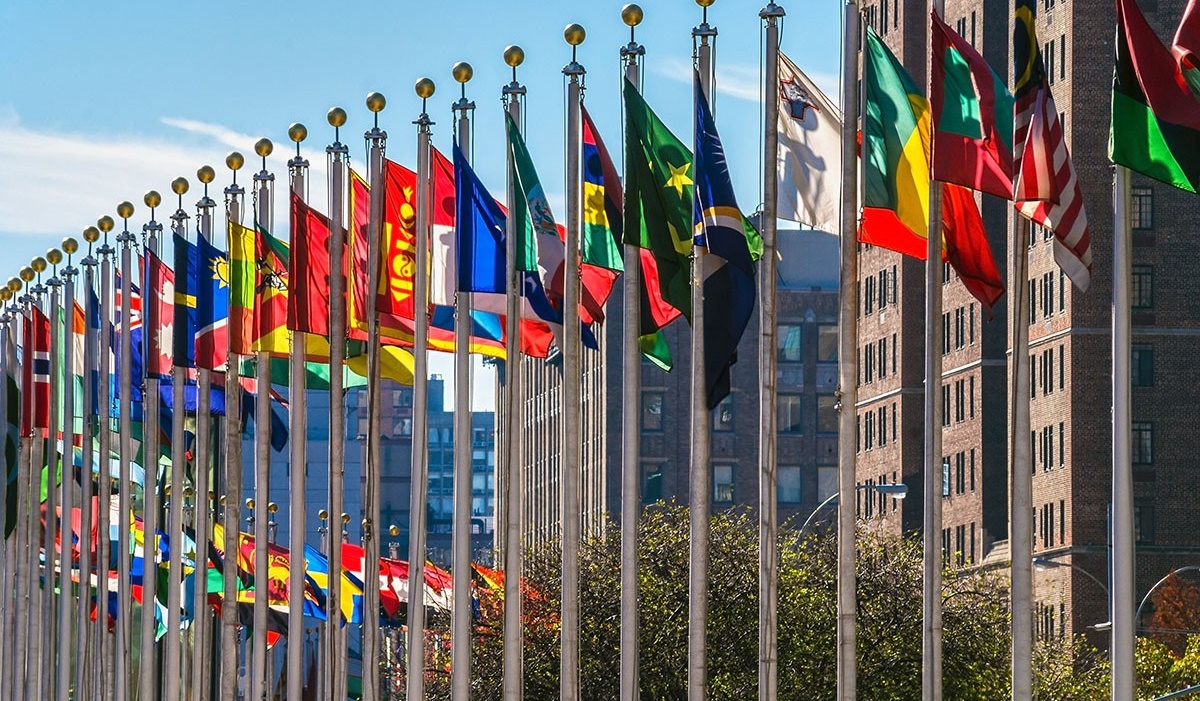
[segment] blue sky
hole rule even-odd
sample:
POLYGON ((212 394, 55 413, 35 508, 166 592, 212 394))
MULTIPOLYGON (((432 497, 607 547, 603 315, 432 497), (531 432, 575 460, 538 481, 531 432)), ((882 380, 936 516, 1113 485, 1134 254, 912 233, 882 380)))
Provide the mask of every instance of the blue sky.
MULTIPOLYGON (((216 167, 221 188, 230 181, 223 156, 236 148, 258 169, 251 145, 264 135, 277 143, 267 166, 286 187, 287 125, 299 120, 310 128, 302 153, 316 166, 323 166, 323 148, 334 136, 324 117, 330 106, 343 106, 350 115, 341 139, 351 147, 351 164, 361 169, 366 157, 361 133, 371 126, 364 95, 377 89, 389 99, 380 121, 389 134, 388 157, 412 165, 419 102, 411 86, 422 75, 435 79, 438 89, 427 108, 435 121, 434 144, 447 152, 452 139, 450 105, 460 95, 449 69, 457 61, 469 61, 476 71, 466 95, 476 102, 475 163, 482 178, 498 195, 503 189, 504 146, 499 90, 511 77, 501 58, 505 45, 519 44, 527 55, 518 77, 529 89, 526 114, 529 145, 552 203, 562 207, 564 90, 561 69, 571 58, 561 30, 576 21, 588 31, 578 59, 588 69, 586 102, 615 159, 620 160, 619 50, 630 38, 620 19, 621 2, 592 1, 322 2, 137 2, 0 3, 0 25, 6 28, 0 52, 0 204, 0 250, 4 250, 2 280, 67 235, 75 235, 125 198, 138 206, 130 227, 140 229, 148 214, 141 201, 144 191, 158 188, 171 208, 159 208, 160 222, 175 208, 169 180, 182 174, 193 183, 183 202, 191 215, 199 192, 194 171, 206 162, 216 167)), ((719 0, 709 11, 709 21, 719 30, 717 120, 733 170, 740 203, 749 212, 759 204, 760 133, 759 74, 761 44, 758 0, 719 0)), ((645 90, 649 102, 686 143, 691 137, 691 28, 700 22, 701 9, 687 0, 645 0, 637 40, 647 48, 645 90)), ((841 2, 784 2, 783 49, 836 99, 841 2)), ((491 381, 477 381, 476 405, 491 406, 491 381)), ((325 202, 323 167, 313 173, 313 202, 325 202)), ((435 354, 434 371, 450 375, 450 361, 435 354)), ((286 210, 278 206, 276 229, 285 234, 286 210)))

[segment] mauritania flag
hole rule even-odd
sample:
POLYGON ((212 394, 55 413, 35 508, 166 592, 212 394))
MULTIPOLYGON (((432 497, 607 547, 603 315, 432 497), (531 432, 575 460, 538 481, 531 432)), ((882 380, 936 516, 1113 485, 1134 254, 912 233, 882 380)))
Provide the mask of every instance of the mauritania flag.
POLYGON ((871 27, 867 25, 863 75, 866 96, 863 135, 863 164, 865 181, 860 241, 921 259, 925 259, 928 226, 930 167, 929 163, 931 114, 928 102, 915 82, 871 27))
POLYGON ((1141 174, 1189 192, 1200 190, 1200 104, 1190 91, 1177 63, 1155 34, 1133 0, 1118 0, 1116 55, 1112 99, 1112 113, 1109 151, 1111 160, 1141 174))
POLYGON ((840 229, 840 203, 842 168, 842 115, 840 110, 781 50, 778 55, 779 144, 778 163, 779 167, 778 216, 783 219, 804 223, 816 229, 833 233, 840 229))
POLYGON ((762 253, 762 241, 757 232, 746 220, 736 202, 726 157, 698 73, 695 77, 695 194, 694 205, 696 244, 707 248, 708 254, 704 259, 704 368, 708 409, 714 409, 730 392, 730 368, 737 360, 737 347, 755 308, 755 263, 762 253))

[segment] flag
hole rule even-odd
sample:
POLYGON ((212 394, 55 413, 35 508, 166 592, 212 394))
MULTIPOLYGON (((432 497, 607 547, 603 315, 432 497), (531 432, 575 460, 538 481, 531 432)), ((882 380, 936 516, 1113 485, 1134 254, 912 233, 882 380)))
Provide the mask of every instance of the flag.
POLYGON ((842 164, 842 115, 840 110, 781 50, 778 54, 779 147, 778 158, 779 179, 778 218, 809 224, 813 228, 832 233, 840 230, 840 203, 842 164))
POLYGON ((0 350, 3 354, 4 374, 3 380, 6 385, 6 417, 4 447, 5 503, 5 522, 3 526, 4 539, 10 537, 15 529, 18 510, 18 497, 19 451, 22 398, 17 376, 18 368, 15 337, 15 324, 8 331, 6 346, 0 350))
POLYGON ((973 193, 964 187, 950 183, 943 183, 943 259, 957 271, 964 287, 990 311, 1004 292, 1004 283, 995 263, 986 235, 982 219, 973 193))
POLYGON ((1118 17, 1109 155, 1113 163, 1125 166, 1138 173, 1194 194, 1200 187, 1200 104, 1190 90, 1178 64, 1159 40, 1133 0, 1118 0, 1118 17))
MULTIPOLYGON (((255 315, 251 343, 253 352, 265 352, 278 357, 289 356, 291 345, 291 336, 287 328, 287 312, 288 302, 287 285, 290 260, 290 250, 287 243, 276 238, 259 226, 255 231, 257 278, 255 315)), ((306 337, 306 340, 324 341, 318 337, 306 337)))
POLYGON ((147 285, 146 333, 148 341, 148 350, 145 362, 145 368, 148 375, 164 378, 171 376, 172 359, 171 354, 173 343, 173 321, 175 310, 175 275, 153 251, 146 250, 144 256, 147 285))
POLYGON ((229 224, 228 238, 230 247, 229 256, 229 333, 232 346, 231 351, 240 355, 247 355, 253 352, 255 301, 257 290, 257 245, 255 232, 231 220, 229 224))
POLYGON ((581 104, 582 122, 583 224, 581 235, 581 317, 585 323, 603 322, 604 316, 603 308, 620 273, 624 268, 622 244, 623 235, 622 206, 623 194, 618 173, 588 111, 581 104))
POLYGON ((865 103, 862 154, 865 181, 863 195, 862 221, 859 235, 860 241, 921 259, 926 259, 929 203, 929 181, 930 113, 929 104, 911 77, 868 24, 864 49, 863 81, 865 85, 865 103))
POLYGON ((1054 256, 1057 264, 1079 289, 1086 290, 1090 283, 1092 256, 1087 218, 1081 191, 1067 147, 1064 133, 1045 72, 1035 28, 1036 0, 1017 0, 1014 30, 1015 117, 1014 122, 1014 195, 1017 211, 1030 220, 1054 232, 1054 256))
POLYGON ((704 259, 704 369, 708 409, 715 409, 731 390, 730 369, 737 361, 737 347, 756 306, 755 264, 762 251, 761 239, 742 214, 736 200, 724 150, 697 72, 694 79, 695 108, 695 228, 697 244, 707 248, 708 254, 704 259))
POLYGON ((1183 18, 1174 38, 1173 49, 1174 54, 1179 64, 1180 71, 1193 95, 1200 100, 1200 34, 1200 0, 1189 0, 1189 4, 1184 13, 1183 18))
POLYGON ((329 219, 305 203, 296 193, 291 192, 291 257, 288 284, 288 329, 328 337, 330 333, 330 258, 331 232, 329 219))
POLYGON ((196 308, 197 330, 195 344, 196 365, 200 368, 214 370, 222 369, 228 362, 229 269, 227 255, 210 244, 203 234, 197 234, 197 272, 196 308))
POLYGON ((1013 97, 1002 80, 973 46, 950 28, 933 9, 931 13, 932 75, 930 97, 933 119, 933 179, 951 183, 1012 200, 1013 152, 1013 97))
POLYGON ((25 358, 23 362, 25 376, 22 384, 26 391, 23 396, 25 408, 22 414, 21 434, 27 436, 35 429, 47 429, 49 424, 50 392, 50 321, 38 307, 31 306, 29 316, 24 319, 24 350, 25 358))
POLYGON ((174 252, 174 269, 180 273, 175 283, 173 338, 173 362, 183 367, 196 367, 195 340, 197 325, 198 253, 196 247, 178 234, 173 234, 174 252))

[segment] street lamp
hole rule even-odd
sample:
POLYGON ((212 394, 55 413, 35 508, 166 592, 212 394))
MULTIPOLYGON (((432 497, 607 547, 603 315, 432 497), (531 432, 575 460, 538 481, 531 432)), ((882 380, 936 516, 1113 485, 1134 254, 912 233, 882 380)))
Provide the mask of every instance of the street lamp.
POLYGON ((1103 582, 1085 569, 1075 564, 1060 562, 1050 559, 1042 557, 1033 557, 1032 562, 1033 566, 1040 571, 1053 567, 1073 569, 1081 573, 1089 578, 1105 591, 1107 596, 1109 593, 1109 587, 1103 582))
POLYGON ((1153 585, 1147 592, 1141 601, 1135 613, 1135 630, 1141 627, 1141 618, 1143 610, 1155 590, 1165 583, 1168 579, 1177 574, 1188 571, 1200 571, 1200 565, 1187 565, 1176 569, 1169 573, 1153 585))
MULTIPOLYGON (((895 499, 902 500, 906 497, 908 489, 907 485, 900 483, 894 484, 883 483, 879 484, 855 484, 856 491, 863 491, 870 490, 880 494, 891 496, 895 499)), ((804 532, 818 514, 824 509, 838 501, 838 493, 836 492, 815 508, 800 529, 800 533, 804 532)))

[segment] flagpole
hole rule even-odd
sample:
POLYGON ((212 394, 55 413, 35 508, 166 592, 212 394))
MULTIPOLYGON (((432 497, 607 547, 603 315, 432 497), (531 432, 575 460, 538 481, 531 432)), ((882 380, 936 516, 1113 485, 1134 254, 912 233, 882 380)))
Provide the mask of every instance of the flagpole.
POLYGON ((46 429, 45 456, 44 465, 46 470, 45 527, 43 533, 44 571, 44 601, 42 609, 42 633, 46 638, 42 650, 44 683, 47 698, 56 698, 59 643, 56 624, 60 607, 60 595, 55 592, 55 568, 61 557, 58 541, 58 496, 57 475, 60 463, 57 441, 60 414, 57 399, 61 381, 59 377, 61 368, 57 355, 62 343, 61 327, 58 321, 61 282, 58 277, 57 265, 61 260, 61 252, 53 248, 47 251, 45 260, 51 264, 51 277, 45 282, 49 289, 49 302, 44 311, 50 322, 49 385, 49 419, 46 429))
MULTIPOLYGON (((156 699, 159 687, 156 647, 156 615, 158 556, 157 536, 159 516, 159 483, 158 478, 160 414, 159 379, 149 369, 151 350, 158 346, 151 336, 153 330, 148 322, 157 314, 150 307, 150 283, 147 266, 143 280, 143 371, 144 375, 142 460, 144 472, 143 501, 143 596, 141 626, 141 645, 142 655, 139 673, 140 699, 156 699)), ((161 202, 161 195, 152 189, 145 194, 144 202, 150 209, 150 222, 143 226, 145 250, 159 255, 158 241, 162 226, 155 219, 155 209, 161 202)))
MULTIPOLYGON (((703 293, 705 248, 695 243, 692 248, 691 291, 692 323, 691 346, 691 450, 689 498, 690 514, 688 637, 688 701, 703 701, 707 695, 707 628, 709 551, 711 508, 711 441, 706 376, 704 298, 703 293)), ((711 102, 712 71, 712 51, 717 34, 716 28, 707 22, 707 10, 715 0, 696 0, 703 9, 703 22, 692 30, 692 34, 703 97, 711 102)))
MULTIPOLYGON (((521 358, 520 327, 522 276, 516 265, 518 235, 515 217, 509 216, 507 220, 505 249, 508 290, 506 312, 506 349, 502 406, 505 419, 503 427, 506 453, 503 460, 504 518, 504 535, 501 551, 504 562, 504 608, 503 701, 519 701, 523 696, 523 655, 522 606, 520 586, 523 564, 522 510, 523 506, 521 438, 522 424, 520 373, 521 358)), ((524 51, 516 45, 505 48, 504 62, 512 68, 514 79, 502 89, 502 99, 509 114, 520 129, 522 102, 527 89, 517 81, 516 70, 524 62, 524 51)), ((510 213, 516 205, 516 183, 513 177, 513 154, 508 148, 506 201, 510 213)))
MULTIPOLYGON (((640 399, 642 376, 642 365, 638 343, 641 309, 641 249, 635 244, 623 243, 624 254, 622 375, 622 460, 620 513, 621 517, 620 652, 620 687, 621 701, 638 701, 640 697, 639 662, 638 529, 641 506, 640 483, 641 455, 640 399)), ((625 77, 636 89, 640 89, 640 57, 645 56, 645 48, 635 40, 635 29, 645 17, 641 7, 630 3, 622 9, 622 20, 630 29, 630 42, 620 49, 625 77)))
MULTIPOLYGON (((267 587, 257 585, 266 582, 268 569, 268 523, 267 510, 271 500, 270 457, 270 428, 271 418, 270 395, 270 355, 259 350, 256 354, 257 397, 255 404, 254 432, 255 472, 254 570, 256 586, 253 606, 252 645, 252 675, 251 679, 252 699, 263 699, 269 693, 267 635, 268 601, 267 587)), ((266 158, 273 152, 273 142, 263 137, 254 144, 255 153, 262 159, 262 169, 253 176, 254 190, 254 224, 256 229, 261 224, 270 232, 273 228, 273 207, 272 192, 274 175, 267 170, 266 158)), ((306 441, 306 436, 302 433, 293 443, 306 441)), ((233 338, 231 317, 231 342, 237 342, 233 338)), ((229 246, 232 255, 233 244, 231 239, 229 246)))
POLYGON ((1030 224, 1028 219, 1016 213, 1014 217, 1013 264, 1010 288, 1015 296, 1011 320, 1013 341, 1012 362, 1013 369, 1010 388, 1011 416, 1010 450, 1012 455, 1012 472, 1010 478, 1010 522, 1009 542, 1011 569, 1012 697, 1014 701, 1031 698, 1033 677, 1032 668, 1033 621, 1032 598, 1032 449, 1027 437, 1031 432, 1030 405, 1029 322, 1031 301, 1027 283, 1030 224))
MULTIPOLYGON (((181 626, 182 590, 182 563, 184 484, 187 462, 184 445, 185 437, 184 422, 186 415, 184 386, 186 379, 186 370, 172 351, 172 409, 170 499, 167 533, 170 545, 168 577, 166 637, 163 682, 163 696, 166 701, 179 701, 183 662, 181 626)), ((188 216, 183 208, 182 198, 189 188, 189 182, 180 176, 171 182, 171 189, 178 197, 177 211, 171 216, 173 233, 181 237, 186 237, 188 216)), ((196 532, 196 558, 206 557, 205 551, 200 548, 201 538, 196 532)), ((187 275, 186 268, 175 275, 187 275)), ((202 613, 197 610, 193 620, 202 613)), ((174 313, 174 298, 170 302, 174 313)))
POLYGON ((854 701, 857 697, 856 618, 857 613, 855 520, 856 468, 854 446, 857 432, 857 358, 858 254, 857 239, 858 217, 857 117, 860 111, 859 72, 861 37, 860 13, 857 0, 845 0, 842 70, 842 101, 843 105, 840 233, 839 324, 839 354, 838 429, 840 450, 838 456, 838 511, 837 638, 837 698, 841 701, 854 701))
MULTIPOLYGON (((208 701, 212 690, 209 675, 215 670, 212 646, 213 615, 208 603, 207 583, 208 577, 208 553, 213 531, 211 525, 216 505, 213 501, 214 492, 210 483, 212 427, 211 416, 211 370, 198 367, 197 392, 196 433, 193 480, 196 501, 193 528, 197 545, 197 556, 195 561, 193 603, 193 649, 192 653, 193 687, 193 701, 208 701)), ((208 186, 215 178, 215 170, 206 164, 197 170, 197 178, 204 186, 203 196, 197 203, 197 231, 211 241, 213 214, 216 203, 208 196, 208 186)))
MULTIPOLYGON (((472 627, 471 564, 472 462, 472 378, 469 345, 471 322, 471 293, 459 290, 455 279, 455 370, 453 551, 452 574, 453 598, 451 640, 451 697, 453 701, 468 701, 470 697, 472 627)), ((462 86, 461 98, 451 107, 458 115, 456 130, 458 147, 468 159, 471 151, 471 121, 476 105, 465 97, 466 84, 473 77, 473 69, 469 63, 459 62, 452 69, 453 77, 462 86)))
POLYGON ((1113 262, 1112 335, 1113 458, 1111 536, 1112 553, 1110 607, 1112 627, 1111 678, 1112 701, 1133 701, 1135 685, 1134 660, 1137 622, 1134 609, 1136 595, 1134 509, 1133 504, 1131 424, 1131 351, 1130 289, 1132 252, 1130 214, 1131 181, 1129 168, 1117 165, 1115 169, 1113 195, 1114 235, 1113 262))
POLYGON ((760 273, 759 414, 759 529, 760 555, 759 604, 759 664, 758 687, 760 701, 773 701, 778 695, 778 560, 776 383, 777 219, 779 176, 779 114, 778 84, 779 22, 786 13, 781 6, 771 2, 758 13, 765 24, 766 40, 765 75, 764 166, 763 186, 764 198, 761 226, 763 242, 760 273))
MULTIPOLYGON (((74 339, 75 277, 79 272, 72 264, 72 256, 78 249, 78 241, 73 238, 65 238, 61 250, 67 254, 67 265, 62 269, 64 325, 60 343, 63 350, 62 391, 62 438, 63 450, 61 492, 62 529, 60 573, 59 577, 60 603, 58 622, 59 658, 57 698, 61 701, 67 701, 71 696, 73 674, 72 663, 82 670, 82 654, 73 654, 75 638, 72 634, 72 619, 77 613, 77 605, 73 590, 74 555, 72 545, 74 498, 73 482, 74 412, 74 339)), ((80 570, 80 590, 82 594, 83 571, 80 570)), ((81 543, 84 524, 81 518, 81 543)))
MULTIPOLYGON (((290 469, 289 474, 289 575, 288 632, 286 645, 287 701, 301 701, 303 690, 303 659, 304 647, 298 639, 304 627, 303 613, 305 580, 304 553, 307 519, 307 469, 290 469)), ((289 464, 295 466, 308 465, 307 448, 306 338, 302 332, 293 332, 290 368, 289 464)), ((309 162, 300 155, 300 145, 307 135, 307 129, 303 124, 295 123, 288 128, 289 137, 296 145, 296 156, 288 161, 292 193, 303 201, 305 197, 306 176, 309 162)), ((334 442, 334 436, 330 433, 330 443, 334 442)))
MULTIPOLYGON (((34 696, 39 685, 37 672, 40 664, 39 639, 34 628, 33 613, 39 604, 38 573, 38 557, 39 547, 36 541, 34 522, 38 503, 36 459, 36 431, 31 431, 24 436, 22 463, 24 493, 20 495, 20 542, 27 556, 18 583, 21 588, 18 599, 18 642, 22 657, 20 681, 14 690, 14 697, 34 696)), ((20 271, 20 277, 25 283, 26 292, 20 299, 25 320, 23 327, 22 340, 27 358, 32 356, 32 333, 23 333, 29 329, 38 286, 32 284, 35 278, 33 267, 27 266, 20 271)), ((32 415, 36 407, 36 394, 29 385, 22 387, 30 396, 27 406, 31 413, 23 423, 32 426, 32 415)))
POLYGON ((120 398, 118 449, 119 453, 117 566, 118 576, 118 607, 116 615, 116 671, 115 696, 118 701, 128 700, 132 657, 131 528, 132 510, 130 464, 133 458, 131 401, 132 369, 131 363, 132 343, 129 331, 130 323, 132 284, 132 245, 136 239, 128 230, 128 218, 133 214, 134 206, 126 201, 118 205, 118 215, 123 221, 123 231, 117 238, 121 251, 121 295, 120 312, 123 330, 120 336, 120 352, 118 376, 118 393, 120 398))
MULTIPOLYGON (((4 414, 1 424, 7 432, 10 421, 15 418, 20 424, 20 417, 10 416, 8 411, 9 395, 8 374, 20 372, 15 357, 10 352, 13 316, 10 304, 14 294, 10 281, 5 287, 0 287, 0 352, 3 358, 4 371, 3 385, 0 389, 0 413, 4 414)), ((13 580, 17 550, 14 542, 5 539, 3 564, 0 568, 0 592, 4 593, 0 601, 0 630, 6 636, 14 636, 16 625, 13 618, 15 601, 12 595, 15 585, 13 580)), ((6 645, 0 653, 0 699, 11 701, 14 697, 11 686, 15 676, 14 658, 18 656, 21 648, 6 645)), ((6 461, 3 490, 0 497, 0 528, 6 528, 9 516, 7 507, 8 489, 17 490, 17 484, 8 485, 8 466, 6 461)), ((16 286, 19 290, 19 279, 16 286)), ((7 437, 5 448, 7 452, 7 437)))
POLYGON ((88 244, 88 252, 81 262, 84 271, 85 309, 83 364, 83 397, 81 417, 82 451, 81 476, 80 582, 79 596, 76 603, 76 623, 80 650, 79 661, 74 681, 77 697, 89 701, 97 696, 97 687, 93 680, 95 665, 94 632, 98 625, 94 626, 90 623, 92 554, 93 542, 92 527, 95 517, 93 506, 94 488, 95 436, 98 426, 92 420, 91 412, 96 396, 96 388, 92 382, 92 371, 96 364, 97 354, 96 340, 91 320, 99 314, 94 296, 96 259, 93 255, 93 244, 99 239, 100 231, 94 225, 83 230, 83 238, 88 244))
POLYGON ((99 700, 112 701, 115 692, 117 668, 113 654, 117 642, 108 635, 110 569, 112 557, 110 527, 112 492, 112 426, 111 407, 112 403, 110 378, 112 371, 112 294, 113 288, 112 265, 115 249, 109 244, 108 235, 115 226, 112 217, 105 215, 98 219, 97 226, 103 235, 103 244, 99 247, 101 276, 99 297, 100 309, 98 400, 99 461, 97 479, 97 620, 95 633, 97 642, 96 666, 98 675, 99 700))
MULTIPOLYGON (((239 623, 237 599, 239 578, 237 561, 239 556, 243 481, 241 407, 241 397, 238 358, 231 348, 228 355, 225 376, 226 408, 224 426, 225 435, 224 512, 223 519, 224 531, 223 604, 221 610, 221 671, 218 699, 236 699, 238 695, 238 656, 241 628, 239 623)), ((244 165, 244 157, 236 151, 227 155, 226 164, 233 174, 233 183, 224 190, 226 201, 226 233, 230 232, 230 224, 241 221, 241 198, 245 191, 236 182, 237 171, 244 165)))
MULTIPOLYGON (((421 78, 415 85, 416 94, 422 99, 422 111, 414 123, 418 126, 416 206, 416 233, 414 316, 414 386, 409 538, 408 601, 408 628, 409 634, 407 656, 406 699, 424 699, 424 630, 425 626, 424 573, 426 554, 426 529, 428 473, 428 405, 429 257, 431 210, 431 121, 426 110, 427 99, 434 94, 435 84, 430 78, 421 78)), ((372 242, 380 244, 381 238, 373 235, 372 242)), ((375 656, 366 659, 378 659, 378 641, 375 656)), ((373 194, 384 191, 372 189, 373 194)))
MULTIPOLYGON (((327 121, 335 130, 334 142, 326 148, 329 179, 328 191, 332 249, 331 253, 330 314, 331 339, 330 362, 329 502, 328 515, 337 520, 344 511, 345 429, 345 397, 343 389, 343 369, 346 332, 346 307, 343 301, 346 291, 346 279, 344 271, 344 206, 345 200, 344 181, 348 149, 340 140, 340 127, 346 123, 346 113, 341 107, 334 107, 327 112, 327 121)), ((326 666, 322 683, 331 699, 339 686, 345 692, 347 644, 346 630, 341 624, 341 585, 342 557, 341 540, 330 533, 328 547, 329 577, 325 631, 326 666)))

